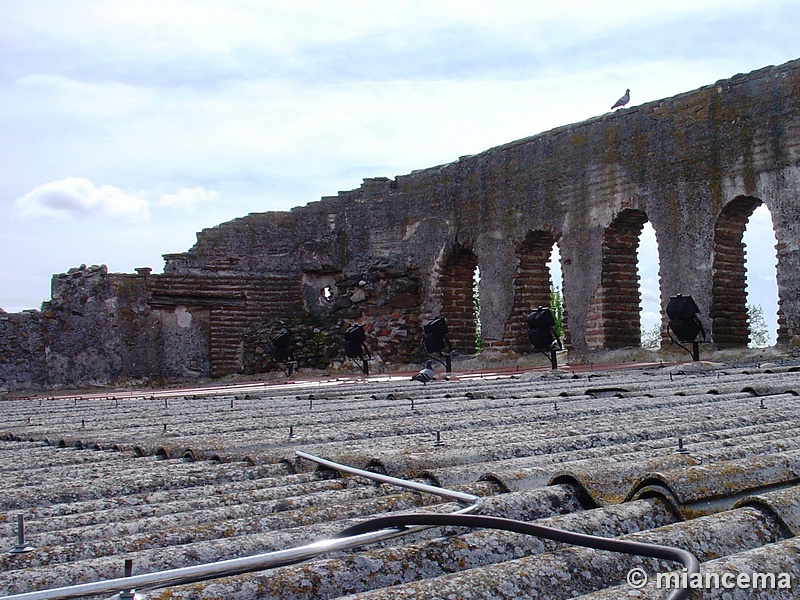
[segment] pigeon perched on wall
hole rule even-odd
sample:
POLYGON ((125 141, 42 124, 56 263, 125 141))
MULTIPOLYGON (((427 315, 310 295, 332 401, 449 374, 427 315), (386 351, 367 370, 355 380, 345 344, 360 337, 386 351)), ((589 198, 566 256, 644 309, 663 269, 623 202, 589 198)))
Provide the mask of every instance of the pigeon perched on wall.
POLYGON ((429 360, 425 363, 425 367, 412 377, 412 380, 419 381, 425 385, 428 381, 434 380, 433 361, 429 360))
POLYGON ((627 88, 625 93, 611 108, 611 110, 621 107, 625 106, 630 100, 630 90, 627 88))

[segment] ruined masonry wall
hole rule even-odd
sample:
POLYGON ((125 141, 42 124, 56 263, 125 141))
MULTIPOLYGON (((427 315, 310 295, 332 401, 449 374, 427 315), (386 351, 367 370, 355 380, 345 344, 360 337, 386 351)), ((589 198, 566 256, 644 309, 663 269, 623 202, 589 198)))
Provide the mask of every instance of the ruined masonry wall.
POLYGON ((549 281, 540 271, 554 241, 560 250, 569 347, 573 355, 637 344, 638 310, 634 253, 643 222, 652 224, 659 244, 662 310, 673 294, 692 294, 714 345, 742 345, 743 249, 738 238, 752 209, 763 202, 770 210, 778 243, 779 343, 800 345, 800 60, 720 81, 687 93, 625 109, 506 144, 453 162, 399 176, 366 178, 362 186, 289 211, 252 214, 200 232, 196 244, 185 253, 166 255, 164 273, 108 274, 103 267, 82 267, 53 277, 53 298, 41 310, 0 316, 0 386, 56 385, 144 378, 182 379, 268 369, 268 334, 292 323, 317 342, 314 359, 335 363, 339 335, 351 322, 365 325, 374 352, 387 362, 418 361, 421 324, 434 316, 445 315, 462 352, 469 352, 474 333, 469 278, 477 265, 480 271, 481 331, 485 348, 492 352, 525 352, 526 344, 521 318, 547 298, 549 281))
POLYGON ((35 310, 26 311, 21 313, 10 313, 0 310, 0 394, 20 386, 34 382, 43 382, 47 380, 46 364, 44 360, 44 353, 45 345, 43 337, 42 316, 40 312, 35 310))

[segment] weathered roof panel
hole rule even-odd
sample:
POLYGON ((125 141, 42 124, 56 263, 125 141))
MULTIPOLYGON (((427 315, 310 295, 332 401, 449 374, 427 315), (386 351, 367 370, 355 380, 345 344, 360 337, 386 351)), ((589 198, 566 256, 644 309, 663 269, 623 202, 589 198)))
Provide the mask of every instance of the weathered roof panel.
MULTIPOLYGON (((727 368, 647 368, 591 373, 455 374, 422 387, 408 378, 326 380, 181 392, 154 392, 117 398, 103 395, 2 401, 6 424, 0 432, 0 467, 6 484, 0 491, 0 533, 13 548, 17 515, 23 515, 30 552, 0 555, 0 595, 120 577, 124 558, 133 559, 134 573, 147 573, 282 550, 324 539, 373 516, 424 511, 455 512, 460 506, 425 493, 365 480, 297 457, 296 449, 344 464, 454 489, 480 497, 482 514, 547 525, 570 531, 677 546, 691 551, 701 562, 701 573, 723 573, 742 565, 796 577, 797 533, 800 529, 800 415, 794 390, 800 388, 800 372, 727 368)), ((652 575, 676 569, 675 563, 572 546, 511 532, 448 527, 424 530, 356 550, 347 550, 294 565, 168 588, 152 595, 161 598, 471 598, 666 597, 649 586, 638 592, 625 583, 626 572, 639 566, 652 575)))

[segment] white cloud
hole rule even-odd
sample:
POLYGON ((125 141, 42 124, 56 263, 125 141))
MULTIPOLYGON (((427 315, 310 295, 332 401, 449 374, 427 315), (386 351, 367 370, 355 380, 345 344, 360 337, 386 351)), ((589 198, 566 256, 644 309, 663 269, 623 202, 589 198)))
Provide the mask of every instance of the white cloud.
POLYGON ((218 199, 219 195, 215 190, 207 190, 201 187, 194 187, 192 188, 182 188, 178 190, 173 194, 162 194, 158 199, 156 203, 158 207, 169 207, 183 209, 189 209, 199 203, 213 202, 218 199))
POLYGON ((50 182, 39 186, 16 200, 16 205, 21 215, 27 217, 79 218, 98 217, 112 219, 131 219, 139 222, 150 218, 148 202, 130 195, 111 185, 96 186, 93 182, 85 178, 70 177, 62 180, 50 182))

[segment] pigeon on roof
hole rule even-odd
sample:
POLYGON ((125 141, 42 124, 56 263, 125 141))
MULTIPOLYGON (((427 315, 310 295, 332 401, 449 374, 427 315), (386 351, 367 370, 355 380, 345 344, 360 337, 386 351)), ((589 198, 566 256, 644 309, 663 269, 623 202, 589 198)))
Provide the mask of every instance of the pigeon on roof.
POLYGON ((434 380, 433 361, 429 360, 425 363, 425 367, 412 377, 412 380, 419 381, 425 384, 429 381, 434 380))
POLYGON ((611 111, 619 107, 625 106, 630 100, 630 90, 627 88, 625 94, 621 97, 617 101, 611 108, 611 111))

